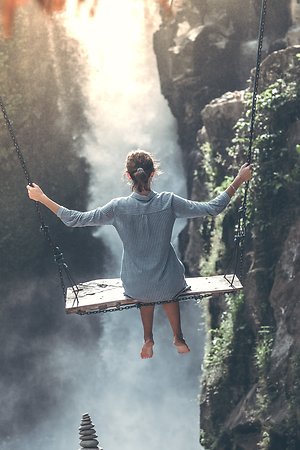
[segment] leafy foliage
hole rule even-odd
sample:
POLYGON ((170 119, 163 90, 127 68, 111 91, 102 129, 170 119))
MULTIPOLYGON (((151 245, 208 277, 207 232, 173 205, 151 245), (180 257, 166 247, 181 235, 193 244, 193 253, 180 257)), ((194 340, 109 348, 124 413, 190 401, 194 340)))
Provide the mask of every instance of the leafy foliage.
MULTIPOLYGON (((269 268, 271 276, 280 252, 280 244, 285 236, 294 217, 295 206, 299 204, 300 192, 300 159, 296 144, 289 145, 289 136, 292 124, 299 119, 300 90, 297 83, 279 79, 276 83, 272 84, 259 95, 257 104, 256 135, 253 146, 254 179, 250 190, 248 214, 250 228, 259 257, 258 264, 269 268)), ((245 116, 238 123, 236 129, 235 147, 230 150, 237 155, 236 159, 240 158, 241 152, 236 149, 247 149, 248 137, 248 127, 251 101, 250 94, 246 99, 247 107, 245 116)))
MULTIPOLYGON (((255 136, 253 147, 254 178, 251 182, 248 200, 247 225, 247 232, 249 236, 249 249, 253 256, 251 269, 262 271, 265 284, 260 292, 261 298, 258 308, 260 321, 257 325, 256 336, 252 335, 241 309, 239 315, 232 314, 231 309, 232 305, 228 302, 217 329, 211 331, 211 341, 207 356, 206 371, 207 393, 212 404, 211 412, 215 417, 211 417, 211 426, 215 427, 215 432, 205 433, 205 443, 210 442, 210 448, 217 443, 224 417, 232 410, 225 401, 236 393, 236 401, 232 401, 232 406, 237 404, 239 397, 237 393, 237 383, 228 375, 233 373, 237 379, 242 376, 244 368, 232 357, 235 353, 243 355, 244 365, 249 367, 249 376, 254 378, 252 384, 257 383, 256 400, 256 411, 253 411, 253 420, 262 421, 261 438, 257 448, 272 449, 278 439, 278 430, 269 423, 264 423, 264 417, 273 400, 278 394, 278 387, 270 374, 270 360, 274 337, 272 311, 269 301, 269 294, 273 284, 275 267, 280 256, 283 244, 300 206, 300 156, 299 143, 294 139, 296 125, 300 118, 300 86, 288 72, 274 83, 264 88, 258 97, 255 136), (242 339, 236 338, 243 327, 245 333, 242 339), (245 339, 248 339, 248 351, 244 351, 245 339), (221 412, 217 407, 218 403, 223 405, 221 412)), ((249 142, 249 124, 251 111, 252 95, 246 92, 245 99, 245 111, 235 127, 236 134, 232 146, 228 150, 234 166, 238 167, 245 159, 249 142)), ((299 396, 297 385, 291 397, 291 420, 282 426, 279 434, 284 437, 282 448, 296 449, 297 424, 294 420, 297 414, 293 408, 299 396)), ((247 383, 240 386, 240 396, 247 383)), ((228 211, 223 222, 232 213, 228 211)))

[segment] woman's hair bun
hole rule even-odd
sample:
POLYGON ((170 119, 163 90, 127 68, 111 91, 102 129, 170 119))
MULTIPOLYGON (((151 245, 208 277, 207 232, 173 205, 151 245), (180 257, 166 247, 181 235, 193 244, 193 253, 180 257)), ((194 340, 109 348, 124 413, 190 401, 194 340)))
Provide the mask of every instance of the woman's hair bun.
POLYGON ((145 191, 149 191, 153 174, 157 171, 157 164, 154 160, 151 154, 142 150, 138 149, 137 151, 133 151, 128 154, 126 160, 126 171, 129 175, 132 181, 132 189, 135 189, 139 192, 145 191))

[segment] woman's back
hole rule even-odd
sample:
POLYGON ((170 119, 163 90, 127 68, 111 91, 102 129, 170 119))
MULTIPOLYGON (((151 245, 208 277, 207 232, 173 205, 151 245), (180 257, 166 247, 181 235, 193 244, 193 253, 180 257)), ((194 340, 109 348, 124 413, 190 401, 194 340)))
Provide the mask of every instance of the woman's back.
POLYGON ((144 301, 153 301, 170 299, 187 286, 184 277, 184 267, 177 257, 171 243, 172 229, 176 218, 172 205, 173 193, 157 193, 150 191, 149 195, 142 195, 135 192, 128 197, 115 199, 113 225, 116 229, 123 243, 124 249, 122 261, 121 275, 126 295, 144 301))

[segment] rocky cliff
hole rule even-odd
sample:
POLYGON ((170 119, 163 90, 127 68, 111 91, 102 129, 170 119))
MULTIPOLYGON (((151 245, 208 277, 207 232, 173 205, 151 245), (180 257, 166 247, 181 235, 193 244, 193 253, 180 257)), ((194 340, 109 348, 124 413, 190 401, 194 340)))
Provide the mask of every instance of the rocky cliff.
MULTIPOLYGON (((268 6, 264 53, 264 60, 262 65, 253 157, 255 172, 251 185, 248 204, 248 217, 244 264, 244 293, 234 297, 211 299, 208 305, 210 338, 207 344, 201 399, 201 442, 204 447, 211 450, 235 450, 270 449, 291 450, 300 448, 299 417, 300 386, 297 375, 300 367, 300 355, 298 291, 300 287, 300 184, 300 91, 299 87, 300 73, 299 18, 300 7, 296 1, 274 1, 268 6)), ((249 115, 252 89, 251 70, 255 63, 257 29, 259 20, 260 1, 241 2, 233 0, 220 1, 191 0, 174 2, 173 17, 164 19, 154 39, 162 90, 178 123, 179 141, 183 150, 190 197, 201 200, 222 187, 244 159, 248 142, 249 115)), ((230 262, 233 249, 233 234, 240 200, 238 196, 221 218, 192 221, 181 236, 185 264, 190 274, 222 272, 230 262)))

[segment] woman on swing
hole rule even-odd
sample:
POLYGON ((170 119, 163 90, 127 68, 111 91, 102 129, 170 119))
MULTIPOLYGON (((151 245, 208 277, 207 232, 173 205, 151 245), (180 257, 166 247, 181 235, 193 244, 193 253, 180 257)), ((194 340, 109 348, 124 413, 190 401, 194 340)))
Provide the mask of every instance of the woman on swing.
MULTIPOLYGON (((72 227, 111 225, 115 227, 123 243, 123 250, 121 276, 125 295, 140 301, 142 305, 140 310, 144 333, 144 342, 140 353, 142 359, 151 358, 153 354, 153 328, 154 306, 143 304, 173 299, 188 287, 185 278, 183 265, 176 255, 171 242, 172 229, 176 218, 194 218, 209 215, 216 216, 226 207, 240 185, 251 178, 251 165, 245 164, 241 167, 236 177, 224 192, 208 202, 198 202, 185 199, 169 192, 157 193, 150 188, 153 177, 157 170, 157 166, 151 154, 145 151, 137 150, 128 154, 126 161, 126 174, 132 185, 132 193, 127 197, 115 198, 104 206, 85 212, 70 210, 58 204, 45 195, 40 187, 35 184, 27 186, 29 198, 43 204, 59 217, 65 225, 72 227)), ((183 337, 181 326, 179 302, 163 304, 163 308, 170 323, 173 333, 173 342, 179 354, 187 354, 190 350, 183 337)))

